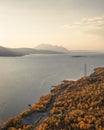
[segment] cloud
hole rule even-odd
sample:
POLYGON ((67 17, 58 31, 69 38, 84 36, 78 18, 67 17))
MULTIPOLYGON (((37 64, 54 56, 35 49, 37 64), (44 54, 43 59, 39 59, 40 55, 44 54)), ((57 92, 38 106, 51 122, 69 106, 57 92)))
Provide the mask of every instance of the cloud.
POLYGON ((90 27, 101 29, 103 27, 104 29, 104 16, 100 17, 96 17, 89 19, 83 19, 82 23, 80 24, 82 24, 89 27, 92 26, 90 27))
POLYGON ((64 28, 71 29, 77 31, 75 30, 85 32, 93 34, 103 35, 104 37, 104 16, 102 16, 100 17, 86 18, 85 18, 78 22, 76 22, 72 24, 67 24, 63 26, 64 28))

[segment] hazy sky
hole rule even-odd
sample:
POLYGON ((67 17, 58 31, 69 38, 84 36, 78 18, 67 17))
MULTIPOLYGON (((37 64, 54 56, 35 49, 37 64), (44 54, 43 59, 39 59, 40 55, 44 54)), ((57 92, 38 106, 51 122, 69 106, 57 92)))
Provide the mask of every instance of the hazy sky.
POLYGON ((104 0, 0 0, 0 44, 1 46, 12 47, 34 47, 38 45, 39 44, 44 43, 56 45, 61 45, 71 50, 73 49, 75 50, 80 49, 89 50, 104 50, 104 0))

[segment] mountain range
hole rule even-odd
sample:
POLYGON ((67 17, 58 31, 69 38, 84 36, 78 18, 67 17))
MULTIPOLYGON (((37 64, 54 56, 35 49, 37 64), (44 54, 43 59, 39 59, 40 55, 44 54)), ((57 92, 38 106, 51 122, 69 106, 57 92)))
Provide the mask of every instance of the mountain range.
POLYGON ((87 56, 104 56, 104 53, 103 52, 93 51, 85 51, 87 50, 83 51, 77 51, 79 50, 74 51, 70 51, 67 49, 61 46, 52 45, 46 44, 41 44, 36 47, 34 48, 8 48, 0 46, 0 56, 5 57, 11 57, 22 56, 32 54, 71 54, 69 55, 76 58, 80 57, 87 56))
POLYGON ((63 47, 58 46, 44 45, 46 44, 42 45, 44 44, 40 45, 35 48, 8 48, 0 46, 0 56, 15 56, 13 57, 18 56, 22 56, 32 54, 64 54, 70 52, 68 50, 63 47))

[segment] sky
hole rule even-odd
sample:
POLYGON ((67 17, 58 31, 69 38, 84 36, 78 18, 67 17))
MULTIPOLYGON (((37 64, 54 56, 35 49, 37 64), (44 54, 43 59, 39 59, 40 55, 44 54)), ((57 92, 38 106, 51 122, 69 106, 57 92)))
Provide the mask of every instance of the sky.
POLYGON ((31 48, 43 43, 47 44, 63 46, 70 50, 104 50, 104 0, 0 0, 0 46, 16 48, 23 47, 27 47, 31 48))

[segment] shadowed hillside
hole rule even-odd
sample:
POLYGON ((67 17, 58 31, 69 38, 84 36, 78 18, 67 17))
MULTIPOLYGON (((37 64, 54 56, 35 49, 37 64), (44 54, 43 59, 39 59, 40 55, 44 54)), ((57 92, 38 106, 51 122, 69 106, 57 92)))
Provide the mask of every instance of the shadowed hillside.
POLYGON ((2 130, 104 130, 104 68, 96 68, 95 70, 94 68, 94 73, 87 77, 83 77, 80 79, 76 81, 69 81, 65 80, 62 84, 55 86, 52 87, 51 93, 41 97, 39 101, 36 103, 32 105, 30 105, 30 109, 26 110, 19 115, 15 117, 8 119, 3 125, 1 129, 2 130))
POLYGON ((17 52, 16 52, 9 48, 7 48, 0 46, 0 56, 6 56, 4 57, 15 56, 22 56, 24 54, 17 52))

